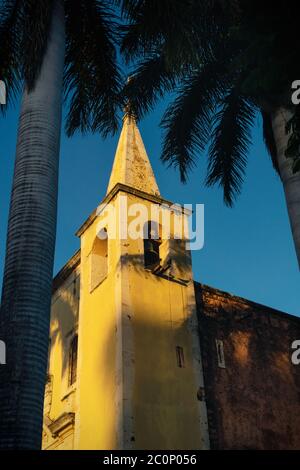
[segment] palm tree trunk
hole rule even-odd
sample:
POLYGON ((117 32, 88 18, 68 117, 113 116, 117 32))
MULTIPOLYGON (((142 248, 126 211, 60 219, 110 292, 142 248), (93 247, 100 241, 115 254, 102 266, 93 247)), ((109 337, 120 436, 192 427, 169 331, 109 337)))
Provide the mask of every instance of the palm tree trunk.
POLYGON ((44 389, 46 374, 52 277, 56 230, 58 169, 61 123, 62 95, 62 85, 65 44, 65 25, 63 4, 61 0, 55 0, 48 46, 40 74, 33 92, 24 91, 19 122, 14 177, 9 218, 0 321, 0 339, 6 342, 6 365, 0 366, 0 448, 15 449, 39 449, 41 444, 44 389))
POLYGON ((289 136, 286 134, 285 127, 287 122, 291 116, 291 112, 285 108, 281 107, 271 113, 273 132, 276 144, 277 152, 277 156, 280 175, 284 189, 287 207, 297 256, 299 266, 300 268, 300 173, 293 174, 291 167, 291 160, 285 157, 284 153, 286 149, 289 136))

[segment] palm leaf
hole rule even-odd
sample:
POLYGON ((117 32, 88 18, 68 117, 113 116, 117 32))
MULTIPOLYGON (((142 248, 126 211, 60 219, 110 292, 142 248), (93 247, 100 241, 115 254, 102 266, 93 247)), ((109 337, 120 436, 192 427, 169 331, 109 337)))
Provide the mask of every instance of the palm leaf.
POLYGON ((185 79, 174 102, 170 105, 163 117, 161 124, 165 132, 162 156, 162 161, 179 168, 181 179, 184 183, 187 178, 188 171, 194 166, 196 153, 204 150, 210 136, 211 122, 212 114, 218 101, 220 100, 226 88, 226 79, 222 76, 224 71, 222 63, 212 63, 205 66, 185 79))
POLYGON ((29 0, 23 2, 22 15, 22 39, 21 43, 22 57, 22 74, 29 90, 33 89, 37 78, 39 75, 47 47, 51 22, 53 6, 53 0, 29 0))
POLYGON ((129 105, 130 109, 137 119, 141 119, 147 113, 151 110, 157 101, 164 96, 164 93, 172 91, 175 87, 176 83, 176 71, 173 69, 168 69, 166 65, 164 54, 156 54, 149 57, 138 65, 133 74, 128 81, 123 91, 124 99, 129 105))
POLYGON ((238 88, 234 86, 224 99, 220 109, 216 115, 214 121, 214 129, 209 150, 209 160, 206 184, 209 186, 217 184, 223 188, 224 200, 225 204, 229 206, 233 206, 233 201, 240 192, 244 176, 247 160, 247 153, 251 140, 251 129, 255 115, 255 109, 253 104, 245 97, 240 94, 238 88))
POLYGON ((152 54, 159 48, 163 46, 168 52, 165 57, 175 65, 175 57, 177 57, 177 63, 181 60, 188 62, 188 56, 198 54, 199 48, 199 40, 204 38, 209 43, 208 29, 212 31, 210 17, 204 13, 207 2, 201 2, 193 0, 153 0, 149 1, 137 0, 122 0, 121 4, 124 18, 127 20, 127 24, 121 28, 123 38, 121 46, 121 51, 127 62, 129 61, 148 54, 152 54))
MULTIPOLYGON (((0 79, 4 81, 6 85, 6 98, 7 104, 14 101, 19 91, 19 75, 20 69, 18 49, 19 49, 19 15, 21 0, 4 0, 0 6, 0 79)), ((0 106, 0 113, 5 113, 7 106, 0 106)))
POLYGON ((115 132, 118 127, 117 111, 121 104, 121 91, 122 77, 117 65, 116 46, 115 42, 117 25, 114 19, 113 12, 104 1, 92 0, 83 0, 76 2, 65 0, 67 18, 66 24, 68 41, 66 55, 65 91, 67 97, 70 101, 70 109, 67 117, 66 128, 67 134, 71 135, 77 130, 99 132, 105 136, 110 132, 115 132))

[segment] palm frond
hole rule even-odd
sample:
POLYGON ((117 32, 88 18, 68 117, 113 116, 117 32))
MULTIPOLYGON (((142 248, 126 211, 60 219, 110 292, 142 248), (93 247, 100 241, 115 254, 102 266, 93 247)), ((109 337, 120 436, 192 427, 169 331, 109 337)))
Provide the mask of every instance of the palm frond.
POLYGON ((137 17, 140 8, 143 0, 116 0, 116 3, 121 6, 121 11, 124 18, 129 19, 133 19, 137 17))
POLYGON ((122 0, 122 6, 123 14, 128 22, 121 29, 123 38, 121 46, 121 51, 127 62, 149 53, 151 54, 156 50, 162 46, 169 49, 167 56, 169 61, 173 57, 181 58, 187 61, 186 55, 194 54, 199 48, 199 38, 208 37, 204 32, 211 23, 203 13, 204 5, 208 2, 201 2, 193 0, 152 0, 148 2, 141 0, 122 0))
POLYGON ((97 0, 81 0, 77 2, 66 0, 65 5, 67 17, 66 24, 68 41, 66 55, 66 69, 64 79, 66 98, 70 100, 70 106, 66 124, 67 135, 71 135, 77 130, 99 132, 105 136, 109 133, 117 131, 118 125, 117 110, 122 105, 121 96, 122 76, 117 64, 116 47, 116 35, 117 25, 114 19, 113 11, 108 7, 106 2, 97 0))
POLYGON ((140 119, 151 110, 158 100, 164 96, 164 93, 168 93, 174 89, 176 85, 176 72, 173 68, 169 70, 166 64, 164 54, 156 54, 148 57, 145 61, 139 63, 133 74, 132 74, 123 91, 124 99, 129 106, 129 108, 138 120, 140 119))
POLYGON ((203 151, 210 137, 211 124, 211 120, 213 112, 217 103, 221 98, 226 88, 226 84, 229 79, 224 77, 224 65, 220 62, 205 65, 185 79, 174 102, 170 105, 163 117, 161 124, 165 134, 162 155, 162 161, 179 168, 181 179, 184 183, 186 181, 188 172, 195 164, 196 153, 203 151))
POLYGON ((247 153, 251 140, 251 129, 255 115, 255 109, 253 104, 245 97, 240 94, 238 87, 233 87, 224 99, 220 109, 216 115, 214 121, 214 130, 212 136, 212 140, 209 149, 209 159, 206 183, 209 186, 217 184, 223 188, 224 201, 226 205, 232 206, 234 200, 239 193, 243 182, 247 159, 247 153))
POLYGON ((49 38, 54 0, 29 0, 23 2, 22 17, 22 32, 23 34, 21 46, 22 54, 22 74, 29 90, 32 90, 39 75, 47 47, 49 38))
MULTIPOLYGON (((14 101, 19 91, 19 73, 20 71, 19 56, 18 52, 20 39, 19 34, 19 15, 21 0, 4 0, 0 6, 0 78, 6 83, 6 101, 8 105, 14 101)), ((0 113, 5 113, 7 106, 0 106, 0 113)))
POLYGON ((263 121, 263 138, 268 152, 271 158, 273 166, 277 173, 279 174, 279 170, 277 156, 277 152, 276 143, 274 137, 271 118, 270 114, 263 110, 261 110, 262 117, 263 121))

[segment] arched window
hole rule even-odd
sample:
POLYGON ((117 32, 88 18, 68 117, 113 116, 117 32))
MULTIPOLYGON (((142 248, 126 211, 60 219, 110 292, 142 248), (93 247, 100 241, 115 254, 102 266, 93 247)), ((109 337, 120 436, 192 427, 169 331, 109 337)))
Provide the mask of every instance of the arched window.
POLYGON ((108 246, 107 231, 104 227, 101 231, 95 240, 92 249, 91 256, 90 285, 90 291, 94 290, 106 277, 108 272, 108 246))
POLYGON ((68 384, 69 386, 73 385, 76 381, 77 377, 77 366, 78 346, 78 337, 76 334, 71 341, 70 345, 69 356, 69 377, 68 384))
POLYGON ((144 263, 145 267, 149 269, 153 269, 160 264, 160 248, 161 242, 160 229, 159 224, 153 221, 148 221, 144 226, 144 263))

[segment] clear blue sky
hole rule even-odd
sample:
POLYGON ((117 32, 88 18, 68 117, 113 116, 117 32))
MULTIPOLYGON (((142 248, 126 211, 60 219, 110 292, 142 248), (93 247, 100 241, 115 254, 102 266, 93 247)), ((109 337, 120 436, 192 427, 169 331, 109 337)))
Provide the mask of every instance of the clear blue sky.
MULTIPOLYGON (((272 167, 261 138, 261 124, 259 118, 253 132, 253 144, 250 151, 247 175, 242 194, 233 209, 226 208, 223 203, 221 191, 217 188, 207 189, 203 184, 205 173, 206 156, 202 155, 187 185, 181 185, 177 171, 162 166, 159 159, 162 139, 159 123, 165 104, 161 103, 154 112, 141 122, 139 127, 163 197, 178 203, 205 203, 205 246, 200 252, 193 252, 194 278, 201 282, 296 315, 300 313, 299 304, 299 273, 288 221, 283 192, 280 182, 272 167)), ((79 241, 74 234, 81 224, 99 203, 105 194, 117 143, 118 135, 104 141, 97 135, 83 137, 79 134, 68 140, 63 132, 61 150, 58 225, 55 266, 56 273, 79 247, 79 241)), ((9 199, 12 177, 17 125, 17 111, 10 111, 6 119, 0 118, 0 158, 1 162, 0 179, 0 274, 2 278, 9 199)))

